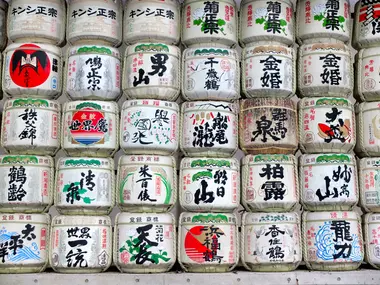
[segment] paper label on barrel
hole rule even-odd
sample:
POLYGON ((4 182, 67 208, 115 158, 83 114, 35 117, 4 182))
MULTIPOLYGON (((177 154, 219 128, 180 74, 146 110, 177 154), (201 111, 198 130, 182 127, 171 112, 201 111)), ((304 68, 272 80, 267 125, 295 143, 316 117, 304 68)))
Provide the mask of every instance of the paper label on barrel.
POLYGON ((304 53, 301 59, 300 88, 333 87, 339 87, 349 89, 351 89, 353 85, 351 75, 352 66, 349 52, 346 54, 338 53, 331 49, 328 51, 319 51, 309 52, 306 47, 304 49, 304 53))
POLYGON ((162 44, 142 44, 135 47, 133 54, 128 54, 126 60, 126 67, 127 71, 126 75, 126 88, 130 89, 137 88, 144 88, 169 87, 179 89, 179 81, 180 75, 178 74, 179 58, 169 53, 169 46, 162 44))
MULTIPOLYGON (((368 92, 379 92, 380 90, 380 72, 379 74, 380 66, 380 57, 379 57, 375 55, 371 56, 367 56, 364 58, 362 60, 361 68, 357 74, 360 78, 361 82, 360 91, 364 93, 364 94, 368 92)), ((380 7, 380 0, 379 2, 379 9, 380 7)), ((380 26, 379 28, 379 33, 380 31, 380 26)), ((380 13, 380 8, 379 11, 380 13)))
POLYGON ((120 196, 120 203, 125 204, 144 204, 153 206, 156 205, 168 205, 173 204, 175 192, 176 191, 174 181, 174 171, 173 166, 165 165, 155 165, 149 162, 153 160, 158 159, 158 157, 147 157, 145 163, 137 163, 136 156, 135 158, 136 164, 131 163, 127 165, 123 165, 120 170, 119 181, 120 189, 118 189, 120 196))
POLYGON ((58 91, 61 84, 61 74, 59 74, 61 62, 59 56, 45 50, 41 50, 41 47, 36 44, 24 44, 19 46, 16 50, 6 52, 5 58, 4 87, 5 91, 11 94, 13 89, 31 89, 35 90, 58 91))
POLYGON ((306 101, 303 110, 303 129, 301 133, 301 139, 303 143, 314 143, 339 144, 354 143, 354 132, 355 132, 353 124, 353 110, 349 109, 350 105, 348 100, 344 99, 330 98, 322 98, 316 100, 306 101))
MULTIPOLYGON (((77 1, 77 2, 69 5, 69 11, 68 15, 69 19, 67 28, 68 32, 68 38, 75 37, 79 37, 83 34, 84 35, 90 34, 97 37, 110 37, 115 39, 116 42, 121 36, 121 28, 120 26, 122 14, 118 5, 114 4, 106 6, 95 5, 89 6, 81 1, 77 1)), ((86 1, 87 3, 92 1, 86 1)), ((100 0, 95 2, 101 2, 100 0)))
MULTIPOLYGON (((245 248, 243 248, 245 258, 245 262, 254 264, 283 263, 291 263, 301 261, 301 252, 299 230, 297 224, 291 223, 287 224, 286 222, 277 223, 273 222, 273 223, 258 224, 245 226, 244 238, 245 240, 245 248)), ((277 216, 279 222, 281 219, 280 215, 277 216)), ((277 217, 273 217, 275 221, 277 217)))
POLYGON ((362 202, 364 206, 371 207, 378 207, 380 204, 380 161, 375 159, 371 159, 371 161, 367 161, 367 163, 361 171, 361 177, 362 177, 360 190, 363 191, 362 196, 362 202))
POLYGON ((53 38, 56 42, 60 42, 64 31, 63 31, 65 24, 63 20, 65 15, 61 5, 59 5, 51 1, 49 3, 43 4, 44 0, 39 4, 35 4, 31 3, 23 4, 27 1, 12 1, 10 8, 11 12, 8 24, 8 29, 10 37, 15 39, 21 36, 27 36, 32 38, 38 35, 47 38, 53 38))
POLYGON ((26 104, 26 105, 21 104, 17 106, 17 99, 11 108, 5 111, 5 119, 3 131, 4 133, 2 142, 4 147, 14 148, 29 147, 31 148, 36 147, 44 147, 56 149, 60 146, 59 139, 60 115, 58 111, 50 110, 41 107, 51 107, 48 101, 36 99, 43 105, 40 107, 26 104))
POLYGON ((306 221, 305 234, 306 236, 305 243, 307 255, 305 257, 305 259, 310 262, 337 263, 336 262, 344 263, 357 262, 361 262, 363 258, 363 243, 358 222, 351 220, 347 220, 347 212, 331 212, 330 215, 335 220, 317 221, 306 221))
POLYGON ((82 53, 80 49, 76 55, 69 56, 68 63, 68 70, 66 86, 68 94, 75 99, 76 96, 80 98, 93 95, 98 96, 104 100, 116 99, 120 94, 121 82, 120 60, 113 56, 110 49, 100 47, 99 50, 106 50, 110 55, 98 54, 90 54, 92 49, 95 53, 98 48, 94 47, 84 47, 82 53))
POLYGON ((366 237, 367 245, 367 255, 368 261, 376 265, 380 265, 380 216, 376 215, 373 215, 370 220, 371 224, 367 224, 368 228, 366 237))
POLYGON ((160 101, 153 101, 153 105, 148 105, 150 101, 143 101, 143 106, 132 106, 122 111, 122 123, 121 127, 123 136, 121 145, 125 148, 142 148, 163 149, 173 151, 177 148, 178 144, 177 131, 178 133, 178 113, 171 108, 173 105, 169 102, 165 102, 169 108, 165 108, 165 106, 160 106, 160 101))
POLYGON ((174 263, 176 254, 174 245, 175 243, 173 231, 175 231, 174 225, 161 224, 153 223, 154 214, 152 214, 151 223, 127 224, 119 225, 117 235, 118 233, 117 256, 117 262, 120 266, 125 267, 131 266, 136 267, 136 265, 143 267, 166 265, 174 263))
POLYGON ((185 92, 187 96, 195 100, 200 99, 209 99, 226 100, 237 99, 239 96, 239 76, 240 76, 237 63, 237 55, 230 50, 217 48, 188 50, 188 52, 185 56, 184 69, 184 76, 185 92), (198 94, 204 92, 204 96, 198 94))
POLYGON ((280 204, 289 202, 294 203, 298 202, 298 196, 295 181, 295 167, 291 161, 283 163, 280 162, 276 163, 267 161, 269 162, 250 166, 248 168, 248 182, 246 186, 246 199, 248 203, 258 203, 264 205, 266 204, 271 205, 280 204))
POLYGON ((248 51, 244 61, 245 69, 245 87, 249 93, 249 91, 254 92, 254 90, 263 90, 263 89, 288 91, 290 95, 293 90, 293 61, 292 54, 287 56, 276 54, 260 54, 250 55, 248 51))
POLYGON ((48 235, 49 229, 47 224, 37 223, 33 223, 32 220, 31 215, 23 214, 1 214, 0 241, 0 267, 10 265, 29 265, 38 264, 42 266, 47 262, 47 251, 48 235))
POLYGON ((236 22, 237 12, 235 5, 234 4, 220 1, 196 1, 192 3, 184 6, 184 23, 182 27, 183 31, 183 40, 185 41, 194 38, 206 38, 225 39, 231 42, 236 42, 237 28, 236 22))
POLYGON ((279 1, 252 1, 242 7, 241 15, 242 15, 241 37, 243 41, 251 37, 268 37, 272 36, 281 37, 292 43, 294 35, 294 22, 293 9, 290 3, 279 1))
POLYGON ((56 202, 57 206, 69 208, 71 207, 112 206, 112 196, 113 192, 112 185, 112 175, 111 170, 99 169, 95 166, 99 166, 103 163, 103 167, 110 166, 108 162, 100 161, 95 159, 89 160, 80 159, 80 160, 71 159, 64 162, 68 169, 59 169, 57 180, 57 188, 58 198, 56 202), (82 167, 87 164, 86 168, 82 167))
POLYGON ((0 203, 4 207, 8 207, 14 205, 14 207, 31 204, 44 204, 48 205, 50 200, 49 193, 54 181, 51 181, 51 169, 45 164, 49 164, 50 160, 46 158, 31 156, 8 156, 2 158, 2 162, 0 168, 0 188, 3 189, 0 193, 0 203), (44 162, 45 166, 37 165, 44 162))
POLYGON ((108 267, 111 261, 112 251, 111 247, 112 239, 110 226, 92 225, 74 225, 70 226, 56 225, 52 227, 52 243, 51 258, 53 267, 73 269, 96 268, 103 268, 108 267))
POLYGON ((200 159, 198 160, 194 160, 183 162, 181 168, 182 189, 179 190, 182 197, 183 207, 189 209, 200 209, 205 210, 215 208, 223 208, 230 209, 238 207, 239 203, 238 188, 239 190, 239 178, 240 176, 235 162, 231 160, 217 159, 212 159, 204 160, 200 159))
POLYGON ((182 147, 190 152, 191 150, 200 151, 199 149, 209 149, 217 151, 217 149, 233 152, 237 146, 237 118, 235 105, 221 102, 198 102, 196 103, 185 103, 187 104, 185 108, 183 108, 183 126, 182 147))
POLYGON ((365 111, 362 113, 363 119, 363 136, 364 148, 368 147, 371 148, 377 148, 380 144, 380 106, 378 106, 378 109, 371 110, 369 111, 365 111))
POLYGON ((355 162, 352 157, 342 154, 340 155, 331 155, 311 156, 310 158, 306 158, 306 164, 303 165, 301 172, 301 182, 303 186, 303 199, 306 203, 317 204, 354 204, 358 199, 356 168, 353 164, 355 162))
POLYGON ((237 252, 236 243, 238 242, 236 239, 236 226, 224 224, 220 222, 203 224, 182 225, 180 229, 181 233, 181 238, 179 248, 181 251, 181 262, 189 264, 206 265, 224 265, 229 264, 233 265, 237 262, 236 257, 236 250, 237 252))
POLYGON ((379 7, 380 1, 378 0, 360 0, 358 15, 355 17, 358 17, 358 22, 356 23, 359 27, 358 31, 355 36, 358 37, 358 41, 371 41, 378 40, 380 35, 380 20, 379 22, 380 14, 380 5, 379 7))
POLYGON ((116 142, 116 136, 117 126, 115 126, 116 120, 115 115, 105 111, 101 106, 94 102, 85 102, 76 106, 75 109, 66 112, 64 126, 65 142, 65 147, 75 148, 76 147, 106 147, 115 148, 116 142))
POLYGON ((127 8, 125 12, 124 32, 127 40, 135 36, 139 37, 145 34, 148 37, 152 35, 160 35, 166 38, 172 38, 174 43, 179 36, 179 30, 178 28, 180 15, 178 9, 175 8, 176 4, 172 5, 169 5, 163 1, 163 2, 148 1, 148 3, 144 3, 143 1, 135 1, 134 3, 131 1, 127 4, 127 8))
POLYGON ((323 33, 327 35, 338 34, 341 36, 350 37, 350 12, 349 1, 341 0, 307 0, 301 2, 300 9, 297 13, 299 17, 299 27, 298 27, 300 36, 307 35, 314 33, 323 33))

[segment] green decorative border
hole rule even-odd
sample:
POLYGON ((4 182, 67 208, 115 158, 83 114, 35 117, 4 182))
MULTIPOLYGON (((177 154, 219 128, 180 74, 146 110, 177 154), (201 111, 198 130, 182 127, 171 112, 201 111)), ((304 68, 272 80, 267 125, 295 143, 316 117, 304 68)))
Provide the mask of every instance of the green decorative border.
POLYGON ((342 98, 321 98, 316 101, 316 106, 329 105, 350 106, 350 102, 346 99, 342 98))
POLYGON ((20 155, 18 156, 7 156, 3 157, 2 162, 3 163, 10 163, 8 164, 17 163, 33 163, 38 164, 38 158, 34 156, 20 155))
POLYGON ((290 161, 290 159, 288 155, 276 155, 278 154, 273 155, 267 154, 269 155, 256 155, 254 159, 254 162, 261 162, 278 161, 290 161))
POLYGON ((220 49, 215 49, 212 48, 208 49, 196 49, 194 53, 194 55, 200 55, 217 54, 224 55, 228 56, 229 55, 229 51, 225 49, 224 50, 220 49))
POLYGON ((161 44, 140 44, 135 47, 135 52, 153 51, 162 52, 169 52, 169 48, 167 45, 161 44))
POLYGON ((191 167, 203 167, 210 166, 227 167, 231 168, 231 162, 226 160, 220 159, 209 159, 205 160, 199 159, 191 162, 191 167))
POLYGON ((112 51, 108 48, 104 47, 90 46, 82 46, 84 47, 80 47, 77 51, 77 53, 85 53, 92 52, 104 54, 112 55, 112 51))
POLYGON ((13 102, 12 106, 15 107, 26 106, 43 107, 49 107, 49 102, 45 100, 41 99, 36 99, 29 98, 25 99, 15 99, 13 102))
POLYGON ((91 159, 87 160, 83 159, 69 159, 65 161, 64 165, 67 166, 84 166, 82 165, 91 166, 101 166, 101 162, 99 160, 91 159))
POLYGON ((98 110, 102 110, 102 107, 99 105, 95 103, 91 102, 84 102, 82 103, 81 103, 76 106, 76 110, 80 110, 84 108, 92 108, 98 110))
POLYGON ((220 214, 200 214, 192 217, 192 222, 204 222, 202 223, 209 222, 228 222, 228 219, 226 215, 220 214))
POLYGON ((349 156, 344 154, 335 154, 329 155, 325 154, 327 155, 322 155, 317 157, 316 160, 316 162, 320 163, 337 162, 351 162, 351 160, 349 156))

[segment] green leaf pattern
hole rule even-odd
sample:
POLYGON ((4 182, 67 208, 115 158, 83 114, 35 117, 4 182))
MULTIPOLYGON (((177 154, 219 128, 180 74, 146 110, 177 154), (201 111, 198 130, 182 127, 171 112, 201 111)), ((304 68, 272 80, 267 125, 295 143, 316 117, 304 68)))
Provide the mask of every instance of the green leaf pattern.
MULTIPOLYGON (((193 20, 193 24, 197 26, 201 26, 201 31, 203 32, 205 31, 207 27, 207 23, 205 21, 205 15, 201 16, 203 17, 193 20)), ((217 20, 217 24, 219 28, 223 35, 227 35, 225 34, 223 26, 227 25, 226 24, 226 21, 220 18, 218 19, 217 20)))
MULTIPOLYGON (((81 200, 86 204, 91 204, 93 200, 94 201, 97 199, 91 199, 89 196, 85 197, 81 196, 88 192, 88 189, 83 188, 78 190, 78 195, 79 195, 81 200)), ((63 192, 63 193, 67 193, 69 188, 70 188, 71 183, 64 185, 63 192)), ((80 185, 80 182, 74 182, 75 187, 80 185)))
MULTIPOLYGON (((326 17, 327 15, 327 8, 325 11, 319 14, 315 15, 314 16, 314 20, 317 21, 322 21, 322 25, 323 27, 327 27, 330 23, 330 20, 326 17)), ((346 20, 343 16, 338 16, 339 26, 343 32, 345 32, 344 25, 344 24, 346 20)))

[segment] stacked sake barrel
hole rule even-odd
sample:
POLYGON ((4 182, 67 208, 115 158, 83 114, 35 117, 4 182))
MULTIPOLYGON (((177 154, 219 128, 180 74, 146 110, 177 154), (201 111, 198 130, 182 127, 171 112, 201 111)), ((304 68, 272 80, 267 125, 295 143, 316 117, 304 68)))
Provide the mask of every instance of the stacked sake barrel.
MULTIPOLYGON (((48 258, 50 235, 50 216, 46 213, 53 202, 54 176, 54 161, 52 157, 60 148, 60 129, 61 113, 60 104, 53 100, 62 94, 62 60, 59 45, 64 42, 65 24, 65 2, 60 0, 40 1, 14 0, 8 8, 8 22, 5 26, 5 5, 3 0, 0 4, 0 13, 1 27, 7 27, 7 33, 10 43, 4 51, 2 86, 3 91, 10 99, 5 101, 2 121, 1 144, 8 154, 0 157, 1 192, 0 196, 1 222, 2 227, 0 239, 0 273, 10 273, 40 272, 44 270, 48 263, 48 258)), ((1 30, 0 46, 4 47, 6 33, 1 30)))
POLYGON ((185 101, 181 106, 180 149, 185 156, 180 163, 179 197, 180 205, 184 210, 179 219, 178 257, 181 267, 187 272, 223 272, 230 271, 237 265, 239 257, 239 247, 237 218, 234 212, 240 204, 240 179, 239 162, 233 157, 238 148, 238 100, 240 96, 240 73, 238 53, 235 48, 237 43, 238 11, 234 0, 212 1, 186 0, 182 7, 182 43, 186 46, 182 58, 182 94, 185 101))
POLYGON ((128 45, 125 52, 123 72, 123 91, 128 100, 124 102, 121 113, 120 144, 126 155, 121 156, 118 163, 117 182, 117 203, 122 212, 116 218, 114 245, 114 263, 121 272, 134 273, 168 272, 176 263, 176 225, 174 217, 170 212, 176 204, 177 196, 177 165, 175 156, 179 145, 179 106, 174 101, 178 98, 180 91, 180 50, 177 46, 180 36, 180 6, 177 0, 161 1, 144 1, 132 0, 126 2, 124 13, 124 42, 128 45))
POLYGON ((347 45, 350 39, 350 12, 349 1, 304 0, 298 2, 297 13, 297 39, 300 44, 298 62, 298 92, 302 98, 299 103, 299 123, 300 149, 303 154, 299 159, 301 204, 305 210, 302 221, 303 254, 307 267, 312 270, 353 270, 359 267, 363 259, 363 245, 360 215, 352 210, 358 202, 359 194, 356 162, 353 151, 356 143, 356 135, 354 109, 349 97, 353 94, 353 70, 350 49, 347 45))
POLYGON ((295 69, 296 51, 294 47, 295 33, 294 8, 292 2, 286 0, 273 2, 245 0, 241 3, 239 39, 243 48, 242 77, 242 91, 248 99, 240 101, 240 148, 247 154, 242 161, 242 204, 248 212, 242 217, 241 259, 245 267, 251 271, 289 271, 297 268, 302 258, 300 238, 300 218, 294 211, 299 202, 297 162, 294 155, 298 147, 297 118, 296 105, 291 98, 296 93, 296 82, 295 69))
POLYGON ((359 163, 359 176, 360 200, 362 208, 367 214, 363 216, 364 232, 365 253, 366 261, 373 266, 378 269, 380 268, 380 255, 379 251, 380 247, 379 239, 380 215, 380 202, 378 194, 380 190, 379 178, 380 154, 380 88, 379 84, 380 50, 380 27, 378 21, 379 18, 377 4, 370 1, 358 1, 355 7, 355 11, 353 41, 353 46, 359 51, 356 58, 356 70, 355 93, 356 97, 361 103, 357 104, 356 109, 356 119, 358 139, 355 151, 360 158, 359 163))
POLYGON ((60 215, 53 217, 51 231, 51 248, 49 256, 50 265, 56 272, 69 273, 95 273, 105 271, 112 264, 112 232, 111 219, 107 216, 112 210, 115 204, 115 188, 116 183, 113 156, 119 148, 119 112, 116 100, 121 96, 121 56, 117 48, 122 42, 122 1, 105 0, 89 1, 70 0, 67 6, 67 40, 70 44, 67 48, 64 76, 64 93, 73 101, 64 103, 61 127, 61 146, 66 155, 56 161, 55 192, 55 206, 60 215))

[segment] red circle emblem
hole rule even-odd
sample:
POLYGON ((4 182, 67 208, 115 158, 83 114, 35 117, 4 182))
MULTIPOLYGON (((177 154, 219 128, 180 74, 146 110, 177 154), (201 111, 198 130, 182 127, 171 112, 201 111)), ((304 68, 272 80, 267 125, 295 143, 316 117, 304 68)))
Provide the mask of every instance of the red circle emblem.
POLYGON ((48 78, 50 74, 51 70, 51 65, 50 60, 48 56, 45 51, 40 50, 40 47, 34 44, 24 44, 14 51, 11 58, 9 68, 11 80, 17 85, 21 87, 28 88, 32 88, 40 85, 44 83, 48 78))

